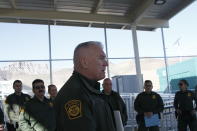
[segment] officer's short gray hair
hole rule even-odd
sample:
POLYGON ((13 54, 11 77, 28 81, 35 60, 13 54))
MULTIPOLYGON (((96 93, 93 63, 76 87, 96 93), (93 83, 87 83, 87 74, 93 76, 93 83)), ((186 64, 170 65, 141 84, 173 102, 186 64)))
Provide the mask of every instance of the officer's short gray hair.
POLYGON ((78 46, 77 45, 74 51, 73 62, 74 62, 74 66, 77 66, 75 65, 79 64, 79 58, 81 54, 80 55, 79 50, 85 48, 83 49, 88 48, 89 48, 89 47, 94 45, 102 48, 103 50, 103 46, 101 42, 97 41, 90 41, 86 42, 80 43, 78 46))

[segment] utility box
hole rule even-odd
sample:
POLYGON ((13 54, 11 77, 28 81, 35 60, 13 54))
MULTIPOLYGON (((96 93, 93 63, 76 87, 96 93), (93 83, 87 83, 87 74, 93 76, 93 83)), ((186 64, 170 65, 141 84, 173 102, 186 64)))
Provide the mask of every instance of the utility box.
POLYGON ((112 85, 113 90, 118 92, 121 93, 138 93, 142 91, 143 85, 143 76, 141 75, 118 75, 120 76, 116 76, 112 77, 112 83, 113 87, 112 85))

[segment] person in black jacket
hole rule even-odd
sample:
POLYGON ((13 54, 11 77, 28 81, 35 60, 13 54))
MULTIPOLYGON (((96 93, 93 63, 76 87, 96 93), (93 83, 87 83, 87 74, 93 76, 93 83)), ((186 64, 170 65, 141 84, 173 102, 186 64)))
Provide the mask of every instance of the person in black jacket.
POLYGON ((123 100, 119 94, 119 93, 116 92, 112 90, 112 83, 110 79, 109 78, 105 78, 107 79, 104 79, 103 84, 103 91, 102 91, 104 94, 104 98, 110 105, 113 111, 117 110, 120 111, 122 122, 124 126, 127 124, 128 117, 127 114, 126 106, 123 100))
POLYGON ((182 79, 184 80, 180 80, 178 85, 180 89, 180 91, 176 92, 174 100, 174 106, 176 111, 176 115, 178 122, 178 131, 187 131, 187 127, 189 124, 190 131, 197 131, 197 124, 196 113, 197 107, 195 109, 193 103, 194 101, 197 106, 197 103, 197 102, 195 98, 195 94, 191 91, 186 88, 190 85, 189 84, 186 80, 182 79))
POLYGON ((160 112, 162 112, 164 108, 163 100, 162 99, 160 95, 155 92, 152 91, 153 85, 152 86, 152 81, 148 80, 147 79, 144 83, 144 87, 145 91, 137 95, 137 96, 134 102, 134 107, 137 113, 136 119, 138 126, 138 131, 159 131, 159 127, 157 126, 146 127, 144 117, 150 117, 154 114, 156 114, 160 115, 160 112))
POLYGON ((54 101, 54 105, 56 112, 56 118, 57 127, 56 131, 116 131, 115 127, 113 122, 112 113, 108 104, 104 101, 102 97, 102 93, 100 90, 100 84, 97 82, 105 77, 105 71, 107 64, 105 53, 103 51, 101 42, 90 41, 90 42, 81 43, 75 48, 74 55, 74 71, 72 75, 69 79, 63 86, 60 90, 54 101))
POLYGON ((19 126, 21 130, 22 131, 55 131, 56 127, 55 114, 55 110, 54 110, 52 101, 46 98, 45 95, 45 90, 44 81, 40 79, 35 79, 32 83, 34 97, 28 101, 25 105, 23 110, 21 111, 19 119, 19 126))
POLYGON ((13 85, 14 93, 10 94, 6 99, 5 102, 5 113, 7 114, 8 118, 8 123, 6 123, 8 130, 9 131, 14 131, 19 130, 21 129, 18 129, 19 118, 20 110, 29 99, 30 101, 30 97, 29 95, 22 92, 22 81, 20 80, 15 80, 13 83, 13 85))

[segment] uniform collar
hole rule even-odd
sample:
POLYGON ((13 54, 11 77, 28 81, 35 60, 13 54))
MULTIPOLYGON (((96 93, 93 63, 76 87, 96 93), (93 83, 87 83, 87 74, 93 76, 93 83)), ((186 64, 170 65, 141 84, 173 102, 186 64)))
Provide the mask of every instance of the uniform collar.
POLYGON ((146 92, 144 91, 145 94, 152 94, 153 92, 154 91, 148 92, 146 92))
POLYGON ((39 100, 35 95, 33 98, 33 100, 38 101, 44 103, 48 100, 46 99, 48 98, 44 97, 43 101, 39 100))
POLYGON ((53 101, 55 98, 50 97, 49 100, 53 101))
POLYGON ((22 91, 20 95, 17 95, 14 91, 14 95, 17 96, 22 96, 23 95, 22 91))
POLYGON ((73 75, 77 75, 82 81, 85 85, 87 89, 91 91, 92 92, 96 93, 97 94, 101 94, 100 87, 100 83, 96 81, 92 80, 89 79, 78 72, 74 71, 73 74, 73 75))
POLYGON ((187 89, 185 90, 179 90, 182 92, 187 92, 189 90, 187 89))
POLYGON ((110 94, 105 94, 104 90, 102 90, 102 93, 109 96, 114 94, 115 93, 112 89, 110 94))

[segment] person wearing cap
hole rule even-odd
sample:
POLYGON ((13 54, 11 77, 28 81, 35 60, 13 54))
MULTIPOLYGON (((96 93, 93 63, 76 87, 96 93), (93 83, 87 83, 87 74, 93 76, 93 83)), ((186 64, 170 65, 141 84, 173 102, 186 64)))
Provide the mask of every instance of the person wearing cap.
POLYGON ((29 100, 30 100, 30 96, 28 94, 22 93, 22 81, 20 80, 15 80, 13 83, 13 85, 14 93, 11 94, 6 98, 5 103, 4 110, 8 119, 8 122, 6 123, 8 130, 9 131, 20 131, 20 129, 18 127, 19 120, 19 116, 21 108, 23 108, 24 104, 29 100))
POLYGON ((90 41, 79 44, 75 49, 74 54, 74 71, 72 75, 69 79, 63 86, 58 93, 55 99, 54 104, 57 116, 56 117, 57 127, 56 131, 116 131, 112 115, 112 112, 108 104, 103 100, 102 95, 103 94, 100 90, 100 85, 98 81, 105 78, 105 71, 107 64, 105 53, 103 52, 103 48, 101 42, 90 41))
MULTIPOLYGON (((134 107, 137 113, 136 118, 136 119, 138 126, 138 131, 159 131, 159 129, 158 125, 151 126, 147 126, 145 123, 145 117, 148 118, 152 117, 155 114, 159 116, 160 116, 160 112, 162 112, 164 108, 163 100, 162 100, 161 96, 157 93, 152 91, 153 87, 152 82, 151 80, 146 80, 144 83, 144 87, 145 91, 137 95, 137 96, 134 102, 134 107)), ((158 122, 159 124, 159 121, 158 122)))
POLYGON ((22 131, 55 131, 56 126, 55 117, 55 113, 52 102, 48 99, 45 96, 45 90, 44 81, 40 79, 35 79, 32 83, 34 97, 26 103, 23 110, 21 111, 20 116, 19 126, 22 131))
POLYGON ((50 99, 52 102, 54 100, 57 95, 57 87, 55 85, 51 84, 49 85, 48 86, 48 92, 50 96, 49 100, 50 99))
POLYGON ((102 87, 103 85, 103 91, 102 91, 104 94, 103 98, 109 103, 113 111, 120 111, 120 113, 122 121, 123 126, 125 126, 127 123, 128 118, 127 113, 126 106, 123 100, 119 94, 119 93, 116 92, 112 90, 112 83, 111 79, 107 78, 105 79, 104 79, 103 83, 102 87))
POLYGON ((176 92, 174 100, 174 104, 176 116, 178 123, 178 131, 187 131, 187 126, 189 126, 190 130, 191 131, 197 131, 197 123, 196 114, 197 106, 195 109, 193 103, 194 101, 196 106, 197 104, 197 102, 195 98, 195 94, 192 91, 188 90, 189 83, 184 79, 183 79, 181 80, 180 80, 178 85, 180 90, 181 91, 176 92))

